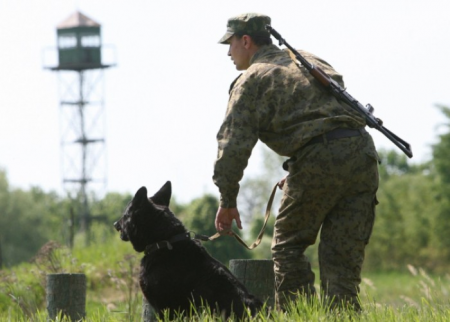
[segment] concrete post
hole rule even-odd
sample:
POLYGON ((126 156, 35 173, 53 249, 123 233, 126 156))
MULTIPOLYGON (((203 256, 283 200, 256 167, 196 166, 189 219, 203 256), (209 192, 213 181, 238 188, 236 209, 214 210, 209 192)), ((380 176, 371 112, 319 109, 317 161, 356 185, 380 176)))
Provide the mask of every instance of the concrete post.
POLYGON ((258 260, 238 259, 230 260, 230 270, 238 279, 241 282, 245 285, 249 292, 264 302, 266 302, 268 307, 274 308, 274 282, 273 260, 258 260))
POLYGON ((86 317, 85 309, 86 299, 86 276, 83 274, 48 274, 46 288, 47 309, 49 316, 49 318, 53 320, 61 313, 72 321, 78 321, 86 317))

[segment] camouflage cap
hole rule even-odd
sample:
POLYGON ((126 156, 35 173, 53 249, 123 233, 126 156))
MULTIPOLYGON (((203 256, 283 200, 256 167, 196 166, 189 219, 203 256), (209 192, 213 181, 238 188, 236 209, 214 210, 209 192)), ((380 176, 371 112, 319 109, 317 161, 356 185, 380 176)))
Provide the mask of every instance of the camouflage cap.
POLYGON ((223 37, 219 41, 220 44, 228 44, 228 40, 235 34, 242 35, 246 35, 262 37, 270 37, 270 33, 266 30, 265 26, 271 23, 271 18, 263 14, 251 13, 243 14, 230 18, 227 23, 227 31, 223 37))

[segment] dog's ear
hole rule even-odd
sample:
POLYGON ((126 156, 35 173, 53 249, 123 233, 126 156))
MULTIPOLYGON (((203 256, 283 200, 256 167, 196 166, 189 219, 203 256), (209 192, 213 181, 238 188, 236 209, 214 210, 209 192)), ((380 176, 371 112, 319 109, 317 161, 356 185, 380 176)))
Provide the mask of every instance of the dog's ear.
POLYGON ((141 187, 136 193, 133 199, 132 200, 132 205, 136 205, 136 206, 141 204, 144 200, 147 200, 147 191, 146 187, 141 187))
POLYGON ((155 204, 160 205, 169 206, 171 195, 171 182, 167 181, 154 196, 150 197, 149 199, 153 201, 155 204))

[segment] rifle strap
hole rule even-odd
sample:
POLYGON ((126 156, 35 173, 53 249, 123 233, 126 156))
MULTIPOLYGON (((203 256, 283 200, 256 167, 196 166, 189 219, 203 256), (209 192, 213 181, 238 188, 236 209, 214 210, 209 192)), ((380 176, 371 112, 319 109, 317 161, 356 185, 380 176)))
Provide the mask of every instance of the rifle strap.
MULTIPOLYGON (((228 235, 229 233, 242 245, 248 249, 251 250, 257 247, 260 243, 263 237, 268 220, 269 219, 272 206, 275 195, 278 186, 278 182, 273 188, 266 208, 265 216, 263 225, 259 233, 255 242, 249 246, 245 243, 239 235, 232 230, 225 230, 221 232, 217 232, 217 233, 209 237, 205 236, 201 236, 207 238, 198 238, 204 241, 211 241, 216 239, 223 235, 228 235)), ((198 234, 196 237, 200 237, 198 234)))

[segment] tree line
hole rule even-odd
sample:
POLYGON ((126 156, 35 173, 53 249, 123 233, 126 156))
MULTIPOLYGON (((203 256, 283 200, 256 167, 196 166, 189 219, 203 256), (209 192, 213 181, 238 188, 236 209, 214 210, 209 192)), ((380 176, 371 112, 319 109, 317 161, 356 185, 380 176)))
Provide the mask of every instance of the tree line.
MULTIPOLYGON (((438 141, 432 148, 432 159, 421 164, 413 163, 397 150, 380 150, 379 154, 382 161, 380 165, 380 186, 377 196, 379 203, 376 212, 376 221, 366 255, 365 270, 396 270, 405 268, 408 264, 438 273, 444 272, 450 263, 450 161, 450 107, 439 106, 446 120, 446 131, 438 136, 438 141)), ((43 244, 51 239, 67 246, 71 243, 71 227, 78 231, 78 222, 71 222, 71 215, 76 207, 77 201, 36 187, 26 190, 11 188, 5 171, 0 169, 0 266, 12 266, 31 259, 43 244)), ((249 243, 254 241, 262 225, 267 200, 274 183, 284 175, 280 165, 283 160, 263 149, 263 162, 260 173, 256 176, 250 176, 242 182, 239 200, 241 214, 246 229, 240 233, 249 243)), ((171 202, 171 208, 189 230, 204 235, 211 235, 215 233, 214 218, 218 205, 217 195, 206 194, 186 204, 177 203, 175 195, 171 202)), ((212 242, 207 242, 203 244, 213 256, 225 263, 234 258, 270 258, 270 248, 274 217, 273 215, 267 227, 262 244, 253 251, 248 251, 230 237, 222 237, 212 242)), ((121 215, 132 195, 111 192, 100 199, 91 196, 91 215, 97 225, 106 226, 104 240, 118 237, 111 224, 121 215)), ((317 260, 317 244, 308 250, 307 254, 313 262, 317 260)), ((276 215, 277 201, 272 212, 276 215)))

